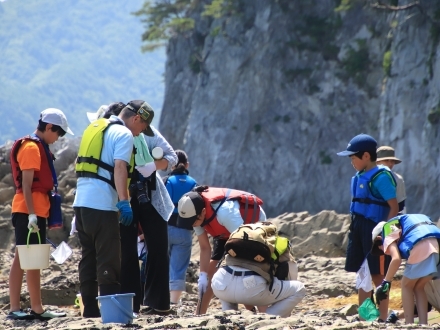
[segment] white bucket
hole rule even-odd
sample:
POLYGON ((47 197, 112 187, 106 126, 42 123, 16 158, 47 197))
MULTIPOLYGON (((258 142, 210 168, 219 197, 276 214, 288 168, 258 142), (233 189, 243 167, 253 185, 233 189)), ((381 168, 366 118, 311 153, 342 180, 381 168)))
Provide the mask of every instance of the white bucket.
POLYGON ((39 232, 37 232, 40 244, 35 244, 29 245, 29 240, 31 231, 30 229, 27 240, 27 245, 17 245, 16 247, 18 251, 21 269, 26 270, 31 270, 44 269, 49 267, 50 250, 51 244, 41 244, 39 232))

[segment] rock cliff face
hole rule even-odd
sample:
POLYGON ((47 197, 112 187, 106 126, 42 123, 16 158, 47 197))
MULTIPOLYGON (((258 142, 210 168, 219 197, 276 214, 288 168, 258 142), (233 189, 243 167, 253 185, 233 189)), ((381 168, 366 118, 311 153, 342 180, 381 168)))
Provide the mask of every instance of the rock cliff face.
MULTIPOLYGON (((348 159, 336 156, 353 136, 363 132, 375 136, 380 145, 392 145, 403 162, 394 169, 403 175, 406 183, 408 212, 439 217, 440 211, 437 207, 439 174, 440 76, 438 56, 439 51, 440 25, 435 20, 440 17, 440 4, 435 0, 423 0, 423 7, 412 7, 406 10, 375 9, 369 5, 375 1, 351 0, 343 11, 335 10, 338 0, 293 0, 243 0, 234 2, 234 6, 220 18, 212 19, 201 15, 206 1, 200 1, 192 14, 196 23, 195 31, 190 35, 173 38, 168 45, 166 71, 166 93, 160 125, 161 130, 174 147, 186 150, 191 162, 190 172, 200 183, 217 186, 229 186, 253 192, 264 199, 266 212, 271 216, 294 211, 317 212, 326 208, 347 213, 350 199, 349 184, 354 171, 348 159)), ((391 1, 400 7, 409 4, 408 0, 391 1)))

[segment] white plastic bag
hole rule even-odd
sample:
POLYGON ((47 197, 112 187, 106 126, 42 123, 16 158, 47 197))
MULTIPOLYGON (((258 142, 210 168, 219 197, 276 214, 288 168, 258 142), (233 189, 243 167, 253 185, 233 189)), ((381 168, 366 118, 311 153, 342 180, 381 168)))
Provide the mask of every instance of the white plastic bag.
POLYGON ((364 290, 365 292, 369 292, 373 290, 372 279, 369 268, 367 258, 365 258, 365 259, 356 275, 356 288, 364 290))
POLYGON ((63 241, 62 241, 55 250, 55 251, 52 252, 51 255, 55 260, 58 264, 62 264, 71 256, 73 252, 69 246, 68 245, 68 244, 63 241))

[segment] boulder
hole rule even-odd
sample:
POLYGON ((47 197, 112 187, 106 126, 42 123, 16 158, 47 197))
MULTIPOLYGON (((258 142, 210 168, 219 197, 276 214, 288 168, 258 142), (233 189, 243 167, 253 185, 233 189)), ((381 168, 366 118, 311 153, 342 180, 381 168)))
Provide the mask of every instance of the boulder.
POLYGON ((4 204, 11 201, 15 194, 15 188, 12 186, 11 186, 4 188, 0 188, 0 204, 4 204))

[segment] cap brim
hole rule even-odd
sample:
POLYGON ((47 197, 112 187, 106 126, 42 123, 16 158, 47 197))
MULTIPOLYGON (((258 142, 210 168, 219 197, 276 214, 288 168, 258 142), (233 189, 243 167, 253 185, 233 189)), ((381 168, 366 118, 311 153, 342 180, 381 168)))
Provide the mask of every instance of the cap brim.
POLYGON ((396 164, 398 164, 402 162, 401 160, 395 157, 385 157, 381 158, 377 158, 377 161, 392 160, 394 160, 396 164))
POLYGON ((346 150, 344 151, 338 152, 337 155, 340 156, 349 156, 353 155, 357 153, 357 151, 350 151, 346 150))
POLYGON ((183 225, 184 227, 183 223, 185 224, 189 224, 189 222, 192 226, 197 219, 197 215, 187 218, 183 218, 179 216, 177 218, 177 225, 182 227, 183 225))
POLYGON ((146 135, 151 137, 154 136, 154 133, 151 128, 150 125, 143 131, 141 132, 144 133, 146 135))
POLYGON ((66 132, 67 133, 71 135, 75 135, 74 134, 70 128, 68 126, 66 132))
POLYGON ((90 122, 90 123, 96 121, 98 116, 97 117, 97 113, 87 112, 87 117, 90 122))

